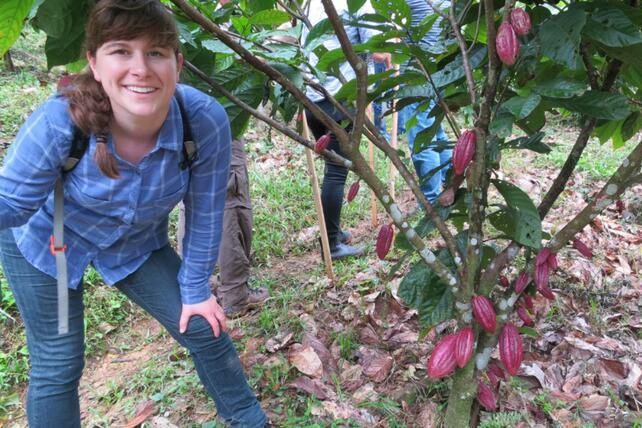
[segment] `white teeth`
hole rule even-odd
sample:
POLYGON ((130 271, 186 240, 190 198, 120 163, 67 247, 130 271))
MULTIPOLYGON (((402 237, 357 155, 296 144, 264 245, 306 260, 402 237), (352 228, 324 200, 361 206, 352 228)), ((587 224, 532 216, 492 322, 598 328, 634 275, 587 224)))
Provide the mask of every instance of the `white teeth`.
POLYGON ((148 87, 128 86, 127 89, 133 92, 140 93, 148 93, 152 92, 156 90, 155 88, 148 87))

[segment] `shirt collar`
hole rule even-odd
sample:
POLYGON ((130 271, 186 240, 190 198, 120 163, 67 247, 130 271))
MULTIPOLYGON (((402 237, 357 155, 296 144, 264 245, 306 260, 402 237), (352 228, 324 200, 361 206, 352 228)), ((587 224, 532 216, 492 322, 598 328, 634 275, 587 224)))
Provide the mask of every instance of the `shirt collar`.
POLYGON ((167 118, 164 122, 160 130, 157 142, 157 147, 177 151, 182 150, 183 140, 183 126, 180 111, 176 97, 172 97, 170 101, 170 107, 167 118))

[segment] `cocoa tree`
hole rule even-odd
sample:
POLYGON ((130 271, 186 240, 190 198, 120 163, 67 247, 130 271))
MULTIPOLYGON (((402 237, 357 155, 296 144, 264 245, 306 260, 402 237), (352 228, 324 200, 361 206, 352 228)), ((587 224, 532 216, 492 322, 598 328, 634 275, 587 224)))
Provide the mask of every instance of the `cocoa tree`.
MULTIPOLYGON (((215 3, 192 0, 165 1, 179 21, 190 82, 215 94, 226 106, 235 135, 241 135, 251 115, 311 149, 315 146, 289 124, 303 105, 336 134, 346 158, 325 150, 322 154, 346 165, 375 193, 398 232, 394 245, 401 250, 418 255, 419 261, 410 268, 399 290, 408 305, 418 308, 419 321, 426 329, 448 320, 456 320, 457 330, 439 340, 428 360, 428 376, 434 378, 452 377, 445 424, 457 428, 475 423, 479 403, 489 411, 497 409, 496 389, 500 378, 517 373, 522 357, 522 333, 528 332, 533 294, 556 298, 547 281, 557 268, 556 253, 570 243, 585 257, 591 254, 579 237, 584 227, 628 188, 641 182, 642 144, 638 142, 613 175, 555 235, 542 229, 542 222, 560 196, 592 136, 620 147, 642 129, 642 15, 638 2, 552 1, 453 0, 447 9, 433 4, 436 15, 411 28, 410 12, 404 0, 371 0, 376 13, 364 16, 359 22, 344 22, 330 0, 321 0, 328 18, 311 28, 305 45, 300 42, 301 28, 309 25, 305 3, 286 0, 239 1, 220 7, 215 3), (448 124, 458 140, 453 159, 454 167, 446 190, 434 206, 425 199, 414 174, 368 119, 365 108, 372 100, 396 99, 397 109, 416 101, 425 110, 433 98, 438 101, 429 114, 448 124), (551 150, 544 142, 549 114, 571 113, 579 125, 578 136, 562 168, 541 201, 534 201, 514 183, 498 178, 502 153, 507 150, 529 150, 543 155, 551 150), (368 139, 396 169, 425 211, 425 217, 413 225, 359 150, 368 139), (356 79, 345 83, 336 96, 326 96, 354 122, 348 133, 305 96, 304 86, 313 84, 308 75, 336 74, 336 65, 347 60, 355 71, 356 79), (397 76, 391 71, 369 76, 362 54, 388 51, 403 69, 397 76), (364 44, 352 46, 345 36, 345 24, 374 27, 381 33, 364 44), (444 42, 428 50, 418 42, 440 16, 444 42), (472 117, 472 126, 462 133, 452 112, 465 108, 472 117), (336 33, 342 48, 329 52, 320 44, 328 33, 336 33), (440 238, 437 246, 425 237, 436 229, 440 238), (312 50, 321 59, 315 67, 307 61, 312 50), (491 352, 499 346, 500 362, 490 361, 491 352), (258 110, 260 104, 270 105, 269 114, 258 110), (524 136, 511 137, 515 130, 524 136)), ((81 57, 82 27, 88 2, 80 0, 46 0, 32 9, 30 24, 47 33, 47 58, 50 66, 71 63, 81 57)), ((391 225, 386 225, 377 249, 379 257, 385 257, 391 237, 391 225)), ((415 151, 429 145, 437 129, 429 128, 417 136, 415 151)), ((357 11, 365 0, 348 0, 349 10, 357 11)), ((16 7, 18 19, 23 20, 28 13, 16 7)))

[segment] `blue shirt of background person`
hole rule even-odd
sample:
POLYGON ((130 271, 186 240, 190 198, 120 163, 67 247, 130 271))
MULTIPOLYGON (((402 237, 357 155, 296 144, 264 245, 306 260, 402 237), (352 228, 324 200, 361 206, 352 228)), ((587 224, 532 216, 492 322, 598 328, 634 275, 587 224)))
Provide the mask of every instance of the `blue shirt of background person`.
MULTIPOLYGON (((435 118, 427 116, 435 104, 433 99, 427 108, 422 107, 422 111, 418 111, 419 103, 413 103, 403 108, 399 113, 399 133, 407 132, 407 141, 416 172, 421 181, 421 190, 430 202, 434 202, 440 192, 450 165, 449 163, 452 156, 452 150, 443 150, 439 153, 429 147, 414 154, 415 140, 418 134, 433 125, 435 118), (416 114, 416 125, 409 129, 405 129, 405 124, 416 114), (430 172, 444 163, 447 166, 430 176, 430 172)), ((412 12, 411 26, 418 26, 424 18, 435 13, 425 0, 405 0, 412 12)), ((441 24, 442 18, 438 17, 431 29, 418 44, 427 49, 433 48, 438 41, 441 33, 441 24)), ((432 142, 448 141, 448 137, 440 124, 432 142)), ((442 9, 449 7, 449 1, 436 2, 436 6, 442 9)))

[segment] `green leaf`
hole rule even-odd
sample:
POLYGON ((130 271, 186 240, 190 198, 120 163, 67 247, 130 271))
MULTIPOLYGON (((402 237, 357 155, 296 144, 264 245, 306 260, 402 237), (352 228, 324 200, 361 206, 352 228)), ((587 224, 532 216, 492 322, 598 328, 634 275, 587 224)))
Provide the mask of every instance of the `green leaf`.
POLYGON ((5 0, 0 3, 0 57, 4 56, 9 49, 15 42, 19 36, 24 24, 25 19, 30 11, 34 0, 5 0))
POLYGON ((378 14, 391 20, 404 28, 411 27, 412 16, 411 11, 405 0, 371 0, 372 7, 378 14))
POLYGON ((424 262, 420 261, 412 267, 410 271, 403 279, 399 288, 399 295, 408 305, 417 309, 419 313, 419 320, 421 325, 426 327, 433 326, 452 317, 454 302, 454 297, 450 288, 440 280, 437 276, 424 262))
POLYGON ((330 21, 326 18, 320 21, 314 26, 312 28, 308 34, 305 40, 304 47, 307 48, 313 40, 317 39, 324 34, 328 33, 332 31, 332 27, 330 21))
POLYGON ((32 24, 47 33, 47 40, 45 44, 45 51, 49 68, 58 65, 63 65, 79 60, 83 55, 84 29, 89 10, 89 2, 80 2, 73 0, 46 0, 39 8, 32 24))
POLYGON ((598 138, 600 144, 603 144, 613 137, 621 126, 624 121, 608 121, 601 126, 594 128, 593 135, 598 138))
POLYGON ((277 26, 290 21, 290 16, 287 12, 279 10, 273 9, 263 10, 251 16, 248 21, 249 25, 264 26, 277 26))
POLYGON ((354 14, 365 4, 366 0, 348 0, 347 4, 348 6, 348 10, 350 14, 354 14))
POLYGON ((510 112, 517 119, 523 119, 530 115, 533 110, 538 106, 541 100, 541 96, 537 94, 531 94, 524 97, 517 96, 510 99, 503 103, 500 107, 510 112))
POLYGON ((581 37, 581 32, 585 25, 587 20, 587 15, 585 11, 576 8, 567 10, 552 16, 541 24, 538 34, 542 53, 550 58, 557 63, 564 65, 570 69, 575 70, 581 62, 579 54, 579 45, 581 37))
POLYGON ((597 91, 589 91, 578 97, 567 99, 561 99, 553 100, 554 103, 569 110, 581 113, 594 118, 610 120, 617 120, 624 119, 631 113, 627 103, 627 98, 620 94, 597 91))
POLYGON ((623 141, 627 141, 636 135, 642 127, 642 112, 636 111, 630 114, 622 125, 621 133, 623 141))
POLYGON ((549 79, 539 82, 533 89, 533 91, 545 97, 561 98, 572 98, 583 94, 586 90, 586 83, 568 78, 564 77, 556 77, 558 78, 549 79))
POLYGON ((234 16, 229 19, 235 29, 237 30, 240 35, 244 36, 248 36, 252 31, 251 26, 249 22, 249 19, 243 16, 234 16))
POLYGON ((545 154, 551 152, 551 147, 547 144, 541 141, 546 134, 543 132, 538 132, 534 134, 526 137, 520 137, 505 143, 502 148, 515 149, 526 149, 531 150, 538 153, 545 154))
POLYGON ((492 224, 498 229, 502 231, 516 241, 522 244, 536 249, 540 247, 541 243, 542 230, 540 217, 536 207, 528 195, 516 186, 511 183, 500 180, 492 180, 492 182, 504 199, 509 209, 500 210, 500 214, 494 217, 498 224, 493 223, 492 214, 489 218, 492 224))
POLYGON ((514 119, 513 115, 505 111, 501 111, 497 114, 496 114, 489 126, 489 130, 491 134, 495 135, 499 138, 505 138, 511 135, 514 119))
MULTIPOLYGON (((433 81, 438 88, 444 87, 464 77, 465 73, 463 65, 463 60, 461 55, 457 55, 454 60, 446 65, 437 72, 433 74, 433 81)), ((486 59, 487 51, 484 46, 477 46, 469 56, 471 67, 474 69, 480 66, 486 59)))
POLYGON ((624 47, 639 43, 642 43, 642 33, 621 10, 613 8, 614 9, 598 10, 593 13, 583 31, 585 35, 607 46, 614 47, 624 47))

